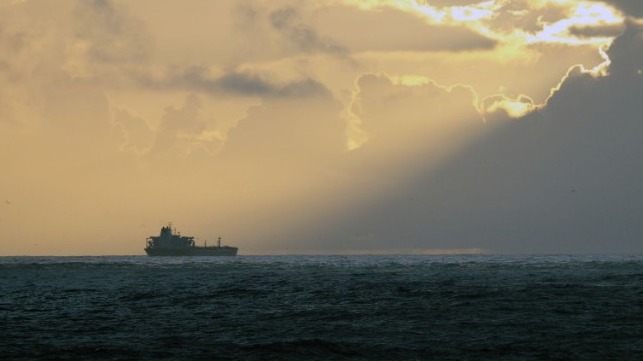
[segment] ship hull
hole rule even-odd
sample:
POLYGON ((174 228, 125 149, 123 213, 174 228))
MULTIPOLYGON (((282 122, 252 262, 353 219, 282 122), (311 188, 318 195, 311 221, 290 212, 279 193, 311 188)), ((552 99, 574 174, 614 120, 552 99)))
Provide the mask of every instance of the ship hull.
POLYGON ((149 256, 207 256, 209 257, 214 256, 236 256, 238 248, 233 247, 192 247, 188 248, 146 248, 145 251, 149 256))

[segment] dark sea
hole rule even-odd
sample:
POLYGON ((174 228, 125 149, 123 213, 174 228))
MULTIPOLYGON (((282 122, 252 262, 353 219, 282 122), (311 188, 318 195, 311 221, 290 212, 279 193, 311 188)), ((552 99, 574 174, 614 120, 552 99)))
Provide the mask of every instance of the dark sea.
POLYGON ((0 257, 0 360, 13 360, 643 360, 643 256, 505 256, 471 255, 463 256, 241 256, 228 258, 75 257, 0 257))

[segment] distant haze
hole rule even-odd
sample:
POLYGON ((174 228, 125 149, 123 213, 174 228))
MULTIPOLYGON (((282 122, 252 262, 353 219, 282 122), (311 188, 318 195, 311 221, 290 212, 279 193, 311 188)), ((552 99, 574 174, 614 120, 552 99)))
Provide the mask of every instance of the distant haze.
POLYGON ((534 253, 643 253, 643 2, 607 0, 385 1, 334 0, 222 1, 8 0, 0 5, 0 255, 96 255, 143 254, 144 240, 170 221, 183 234, 197 237, 197 244, 218 239, 240 248, 239 254, 534 253))

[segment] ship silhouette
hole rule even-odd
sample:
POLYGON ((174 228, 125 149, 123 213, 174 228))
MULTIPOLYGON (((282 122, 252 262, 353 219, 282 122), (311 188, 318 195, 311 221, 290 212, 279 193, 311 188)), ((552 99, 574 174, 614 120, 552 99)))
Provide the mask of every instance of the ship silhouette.
POLYGON ((171 223, 161 228, 160 235, 147 238, 146 246, 144 249, 148 256, 237 256, 238 247, 221 246, 221 238, 218 238, 217 246, 207 246, 207 242, 204 246, 198 246, 195 244, 194 237, 188 236, 183 236, 173 230, 171 223))

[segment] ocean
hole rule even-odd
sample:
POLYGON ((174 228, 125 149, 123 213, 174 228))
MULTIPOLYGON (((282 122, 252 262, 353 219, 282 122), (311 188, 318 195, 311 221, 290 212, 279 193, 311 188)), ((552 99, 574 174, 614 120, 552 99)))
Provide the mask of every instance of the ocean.
POLYGON ((643 256, 503 256, 483 255, 421 256, 242 256, 226 258, 91 257, 0 257, 0 359, 6 360, 514 360, 643 360, 643 256))

